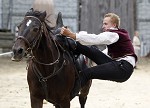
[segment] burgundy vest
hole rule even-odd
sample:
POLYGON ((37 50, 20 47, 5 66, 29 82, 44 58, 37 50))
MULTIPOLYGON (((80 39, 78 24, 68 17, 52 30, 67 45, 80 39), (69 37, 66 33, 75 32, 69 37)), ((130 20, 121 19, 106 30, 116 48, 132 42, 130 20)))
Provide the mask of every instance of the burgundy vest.
POLYGON ((114 32, 118 34, 119 36, 119 40, 116 42, 112 44, 108 45, 108 53, 111 57, 115 59, 120 57, 124 57, 125 56, 130 55, 134 57, 135 57, 135 58, 137 62, 137 56, 135 54, 133 46, 130 38, 126 30, 122 29, 117 29, 119 30, 109 30, 110 32, 114 32))

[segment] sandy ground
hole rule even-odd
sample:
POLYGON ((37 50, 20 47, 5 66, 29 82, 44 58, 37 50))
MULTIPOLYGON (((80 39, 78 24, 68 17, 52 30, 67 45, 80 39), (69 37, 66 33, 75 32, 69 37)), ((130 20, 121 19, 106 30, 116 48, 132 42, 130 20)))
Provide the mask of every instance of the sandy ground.
MULTIPOLYGON (((142 58, 138 64, 137 67, 139 68, 135 70, 133 74, 129 80, 123 83, 119 83, 107 81, 97 80, 93 80, 93 83, 89 93, 88 98, 86 105, 86 108, 148 108, 150 105, 150 59, 148 59, 142 58)), ((30 108, 30 103, 29 92, 27 83, 26 78, 26 62, 22 62, 16 63, 17 62, 12 62, 9 57, 5 58, 0 57, 0 108, 30 108)), ((71 101, 71 108, 80 108, 80 106, 78 100, 78 96, 71 101)), ((54 108, 53 105, 48 103, 49 104, 44 104, 44 108, 54 108)))

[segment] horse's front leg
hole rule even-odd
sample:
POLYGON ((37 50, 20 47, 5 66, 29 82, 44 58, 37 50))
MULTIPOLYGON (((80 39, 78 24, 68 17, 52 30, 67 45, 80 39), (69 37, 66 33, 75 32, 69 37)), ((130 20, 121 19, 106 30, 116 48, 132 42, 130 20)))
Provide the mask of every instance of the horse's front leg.
POLYGON ((40 99, 33 96, 31 96, 31 108, 43 108, 43 99, 40 99))
POLYGON ((59 104, 60 107, 55 107, 58 108, 70 108, 70 99, 66 99, 62 100, 59 104))

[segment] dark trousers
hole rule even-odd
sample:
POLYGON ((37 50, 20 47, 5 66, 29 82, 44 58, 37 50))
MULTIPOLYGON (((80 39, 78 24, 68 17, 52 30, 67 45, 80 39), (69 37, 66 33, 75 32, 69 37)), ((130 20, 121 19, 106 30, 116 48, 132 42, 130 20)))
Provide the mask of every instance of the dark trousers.
POLYGON ((117 61, 113 60, 106 55, 102 52, 96 48, 94 47, 89 47, 82 45, 78 42, 77 43, 77 47, 75 51, 79 52, 87 57, 93 61, 98 65, 84 70, 80 73, 81 86, 84 86, 88 80, 93 79, 110 80, 110 81, 123 82, 129 79, 131 75, 133 72, 133 66, 128 62, 124 60, 117 61))

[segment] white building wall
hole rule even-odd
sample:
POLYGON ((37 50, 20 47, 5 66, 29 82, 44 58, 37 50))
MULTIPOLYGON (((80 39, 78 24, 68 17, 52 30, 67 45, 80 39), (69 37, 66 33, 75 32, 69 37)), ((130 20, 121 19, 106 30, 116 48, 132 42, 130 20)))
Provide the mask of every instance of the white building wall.
POLYGON ((150 51, 150 11, 149 13, 150 9, 150 0, 137 0, 137 22, 138 30, 140 35, 141 43, 141 56, 146 56, 150 51))
MULTIPOLYGON (((0 28, 9 28, 10 25, 10 28, 13 33, 15 30, 15 26, 23 19, 24 15, 31 7, 34 0, 25 0, 27 1, 19 0, 12 0, 13 5, 12 6, 13 9, 10 18, 12 19, 10 20, 9 21, 10 23, 8 27, 8 17, 9 11, 10 5, 9 7, 10 0, 0 0, 0 28)), ((150 7, 150 0, 137 0, 137 28, 140 34, 141 42, 141 56, 143 56, 147 55, 150 51, 150 29, 149 31, 150 25, 150 11, 149 13, 150 7)), ((78 29, 78 0, 54 0, 56 17, 59 11, 62 12, 64 24, 65 26, 69 26, 73 31, 77 31, 78 29)))
POLYGON ((2 19, 1 21, 2 17, 2 0, 0 0, 0 28, 2 28, 2 19))
MULTIPOLYGON (((77 17, 78 19, 77 10, 77 2, 79 1, 75 0, 54 0, 55 7, 55 11, 56 15, 56 17, 58 12, 62 12, 63 17, 64 25, 69 26, 73 31, 77 31, 77 17)), ((13 8, 10 18, 11 18, 10 26, 10 30, 11 29, 13 33, 15 29, 15 27, 23 18, 25 13, 30 9, 32 5, 34 0, 25 0, 27 1, 19 0, 12 0, 12 6, 13 4, 12 8, 13 8)), ((3 7, 3 15, 6 15, 4 16, 3 16, 2 20, 0 19, 3 23, 1 24, 0 25, 2 25, 2 27, 7 28, 9 27, 7 27, 7 23, 6 18, 7 20, 8 16, 9 0, 0 0, 4 2, 2 3, 3 7)))

